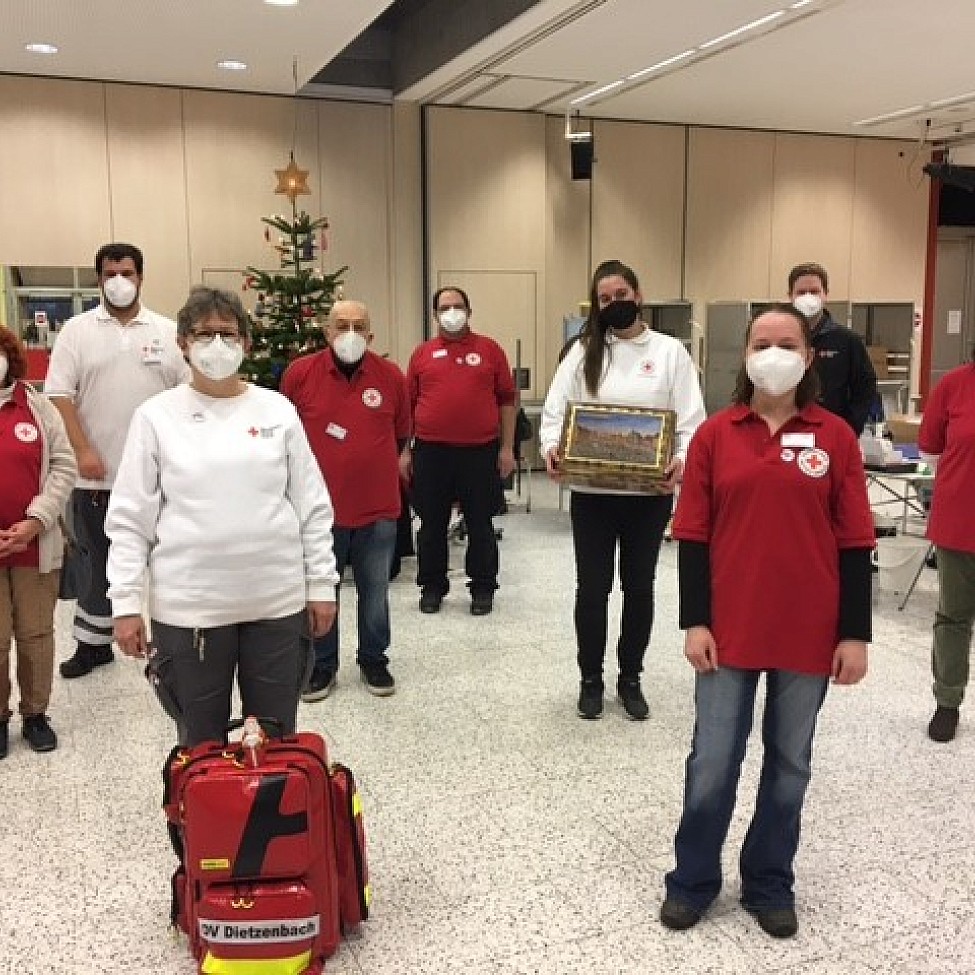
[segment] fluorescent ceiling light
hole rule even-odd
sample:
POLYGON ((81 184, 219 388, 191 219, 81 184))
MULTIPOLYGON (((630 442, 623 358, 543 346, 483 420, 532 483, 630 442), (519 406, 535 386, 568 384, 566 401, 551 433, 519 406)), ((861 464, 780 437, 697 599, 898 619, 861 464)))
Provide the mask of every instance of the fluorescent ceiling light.
POLYGON ((814 0, 797 0, 790 5, 790 9, 795 10, 807 5, 814 0))
POLYGON ((975 92, 969 92, 964 94, 930 102, 928 107, 933 108, 942 108, 962 104, 970 101, 975 100, 975 92))
POLYGON ((676 63, 690 56, 695 53, 696 49, 692 48, 674 56, 627 76, 627 81, 632 81, 676 63))
POLYGON ((58 46, 48 43, 37 42, 25 44, 25 50, 31 53, 45 55, 53 55, 58 53, 58 46))
POLYGON ((625 83, 625 79, 619 79, 611 83, 603 86, 575 99, 570 102, 571 105, 575 105, 580 104, 621 86, 625 83))
POLYGON ((242 71, 246 70, 248 66, 245 62, 231 59, 217 61, 217 67, 225 70, 236 71, 242 71))
POLYGON ((294 6, 298 5, 299 0, 264 0, 265 4, 276 6, 294 6))
POLYGON ((752 30, 769 23, 783 16, 785 12, 784 10, 779 10, 742 26, 734 30, 699 45, 699 50, 705 50, 746 32, 752 30))
POLYGON ((907 108, 865 119, 854 122, 853 124, 858 126, 869 125, 897 119, 924 111, 925 105, 915 105, 907 108))

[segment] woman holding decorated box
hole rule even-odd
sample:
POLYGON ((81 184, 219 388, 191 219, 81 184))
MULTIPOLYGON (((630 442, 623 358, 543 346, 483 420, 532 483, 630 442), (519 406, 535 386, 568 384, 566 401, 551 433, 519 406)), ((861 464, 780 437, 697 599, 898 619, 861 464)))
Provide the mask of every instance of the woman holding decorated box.
POLYGON ((591 283, 589 316, 579 339, 568 351, 555 374, 544 405, 540 430, 541 449, 549 475, 571 488, 570 510, 575 554, 577 585, 574 615, 581 683, 577 709, 581 718, 594 719, 603 715, 603 667, 607 638, 608 599, 613 586, 616 551, 618 550, 623 603, 618 647, 619 675, 616 689, 626 715, 633 720, 644 720, 650 712, 639 681, 654 617, 654 580, 659 550, 673 506, 673 492, 679 482, 688 445, 705 412, 695 366, 681 341, 651 330, 641 317, 642 294, 634 270, 614 259, 597 266, 591 283), (564 479, 560 471, 560 440, 567 411, 573 402, 675 411, 675 452, 653 494, 637 483, 630 489, 601 489, 564 479))

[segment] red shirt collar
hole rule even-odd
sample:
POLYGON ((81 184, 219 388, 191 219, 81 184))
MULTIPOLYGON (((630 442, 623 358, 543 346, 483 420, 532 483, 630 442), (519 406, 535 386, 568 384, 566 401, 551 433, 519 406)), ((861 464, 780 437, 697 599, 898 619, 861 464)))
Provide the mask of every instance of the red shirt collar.
MULTIPOLYGON (((790 424, 800 420, 804 424, 818 426, 823 422, 819 414, 819 409, 815 403, 810 403, 800 409, 796 415, 786 422, 790 424)), ((748 404, 734 404, 730 409, 730 419, 732 423, 740 423, 753 418, 757 420, 761 419, 748 404)))

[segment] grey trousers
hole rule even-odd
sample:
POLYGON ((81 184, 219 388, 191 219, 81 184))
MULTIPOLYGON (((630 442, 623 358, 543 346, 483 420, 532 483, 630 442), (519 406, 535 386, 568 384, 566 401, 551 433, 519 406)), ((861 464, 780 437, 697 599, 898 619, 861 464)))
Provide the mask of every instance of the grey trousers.
POLYGON ((152 620, 152 638, 155 648, 153 664, 176 713, 179 744, 188 748, 207 740, 224 741, 231 714, 233 685, 236 674, 244 716, 273 719, 279 723, 283 734, 294 733, 299 696, 313 659, 312 644, 308 636, 306 612, 302 611, 287 617, 234 624, 205 629, 178 627, 152 620))
POLYGON ((937 560, 939 587, 939 604, 935 616, 932 653, 933 691, 937 704, 942 707, 957 708, 962 702, 969 677, 969 661, 975 617, 975 554, 937 547, 937 560))

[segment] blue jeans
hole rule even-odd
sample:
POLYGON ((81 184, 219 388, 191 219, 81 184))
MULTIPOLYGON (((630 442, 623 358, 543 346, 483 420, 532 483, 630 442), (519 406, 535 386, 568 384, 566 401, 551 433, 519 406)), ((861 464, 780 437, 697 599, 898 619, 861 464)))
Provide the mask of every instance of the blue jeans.
MULTIPOLYGON (((392 519, 383 519, 355 529, 333 525, 333 545, 338 571, 341 576, 347 565, 351 565, 357 595, 358 647, 357 663, 361 666, 387 665, 390 640, 388 592, 390 571, 396 545, 397 523, 392 519)), ((315 640, 315 666, 335 672, 339 667, 339 620, 337 615, 335 623, 326 635, 315 640)), ((336 599, 338 603, 340 587, 336 587, 336 599)))
MULTIPOLYGON (((741 767, 751 729, 757 685, 762 672, 727 668, 696 677, 696 721, 691 752, 687 760, 683 815, 675 838, 676 868, 666 876, 667 895, 703 912, 717 896, 722 884, 721 853, 734 808, 741 767)), ((766 699, 762 727, 764 754, 754 813, 740 854, 741 900, 746 909, 792 908, 794 901, 792 864, 798 847, 802 804, 811 773, 810 766, 815 723, 827 690, 827 678, 778 670, 766 671, 766 699)))

